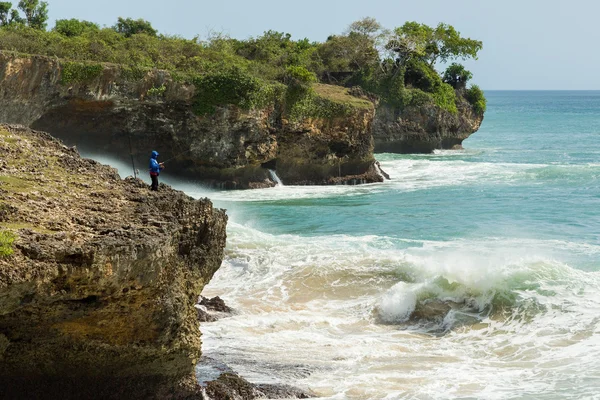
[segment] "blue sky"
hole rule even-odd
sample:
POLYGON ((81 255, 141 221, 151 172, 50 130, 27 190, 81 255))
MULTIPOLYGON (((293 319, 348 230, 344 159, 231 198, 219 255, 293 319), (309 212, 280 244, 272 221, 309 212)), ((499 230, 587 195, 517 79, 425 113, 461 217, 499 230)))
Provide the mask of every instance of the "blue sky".
POLYGON ((488 90, 530 89, 534 90, 547 89, 600 90, 600 29, 598 25, 600 2, 589 0, 558 1, 554 0, 452 0, 320 0, 285 1, 265 0, 188 1, 182 0, 159 1, 151 0, 105 0, 101 2, 76 0, 48 0, 50 12, 50 28, 54 25, 54 19, 69 18, 87 19, 108 26, 113 25, 119 16, 148 19, 161 33, 176 34, 189 38, 199 35, 204 38, 212 30, 242 39, 260 35, 268 29, 287 32, 297 39, 306 37, 316 41, 323 41, 331 34, 341 33, 351 22, 367 16, 374 17, 385 27, 394 28, 412 20, 432 25, 442 22, 451 24, 464 36, 483 41, 484 47, 477 61, 469 61, 464 63, 474 74, 473 82, 488 90))

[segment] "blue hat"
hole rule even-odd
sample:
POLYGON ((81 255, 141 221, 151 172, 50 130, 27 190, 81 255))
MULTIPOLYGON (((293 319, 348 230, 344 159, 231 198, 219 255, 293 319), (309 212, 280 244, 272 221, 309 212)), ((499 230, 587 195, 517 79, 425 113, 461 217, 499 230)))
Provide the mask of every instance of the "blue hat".
POLYGON ((157 151, 152 151, 151 156, 153 158, 155 158, 160 155, 159 154, 157 151))

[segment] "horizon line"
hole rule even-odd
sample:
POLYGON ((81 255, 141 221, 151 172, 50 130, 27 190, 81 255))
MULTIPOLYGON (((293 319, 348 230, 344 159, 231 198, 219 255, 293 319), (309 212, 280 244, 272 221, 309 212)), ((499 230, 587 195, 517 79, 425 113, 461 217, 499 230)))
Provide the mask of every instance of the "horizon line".
POLYGON ((482 88, 483 91, 541 91, 539 92, 546 91, 578 91, 585 92, 600 91, 600 89, 486 89, 482 88))

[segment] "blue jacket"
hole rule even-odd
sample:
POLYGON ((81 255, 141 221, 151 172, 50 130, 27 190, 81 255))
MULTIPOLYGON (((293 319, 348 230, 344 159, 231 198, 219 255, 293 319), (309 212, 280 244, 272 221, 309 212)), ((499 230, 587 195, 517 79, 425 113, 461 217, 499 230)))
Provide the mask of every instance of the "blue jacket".
POLYGON ((150 173, 152 173, 159 174, 161 169, 161 168, 158 161, 157 160, 159 153, 155 151, 152 151, 150 160, 149 165, 149 169, 150 173))

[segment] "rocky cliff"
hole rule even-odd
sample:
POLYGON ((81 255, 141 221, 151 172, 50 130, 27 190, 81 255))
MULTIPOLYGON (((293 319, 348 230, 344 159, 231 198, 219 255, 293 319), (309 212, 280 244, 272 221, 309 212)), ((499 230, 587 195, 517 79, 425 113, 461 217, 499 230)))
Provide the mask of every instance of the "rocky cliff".
MULTIPOLYGON (((20 56, 0 51, 0 122, 22 124, 46 131, 84 150, 91 149, 129 160, 131 152, 138 167, 145 174, 149 151, 159 150, 162 160, 169 160, 167 172, 228 188, 245 188, 274 186, 268 169, 274 169, 285 184, 320 184, 374 182, 383 180, 374 167, 371 127, 375 110, 371 103, 365 102, 359 107, 349 106, 350 112, 342 118, 303 118, 294 121, 285 117, 280 104, 272 104, 261 109, 243 110, 234 106, 217 107, 216 112, 200 117, 194 111, 194 101, 197 89, 166 72, 157 70, 143 72, 116 65, 71 63, 40 56, 20 56)), ((339 98, 349 104, 357 100, 344 92, 339 98)))
POLYGON ((373 124, 373 133, 375 148, 375 152, 404 153, 430 153, 437 149, 452 149, 461 148, 462 142, 479 129, 483 119, 483 115, 478 115, 473 111, 473 107, 467 102, 459 91, 457 95, 457 113, 451 113, 432 104, 400 109, 384 105, 379 105, 373 124))
MULTIPOLYGON (((194 304, 202 289, 222 263, 227 217, 223 210, 214 209, 209 199, 195 200, 162 184, 159 192, 152 192, 138 179, 121 180, 114 169, 80 157, 74 149, 66 147, 47 134, 20 127, 0 125, 0 270, 0 398, 159 398, 164 399, 197 398, 199 390, 193 368, 200 356, 200 335, 194 304)), ((33 96, 10 109, 14 114, 33 118, 45 109, 40 99, 52 100, 36 79, 51 79, 48 70, 35 77, 31 68, 23 68, 20 73, 26 75, 20 83, 33 96)))

